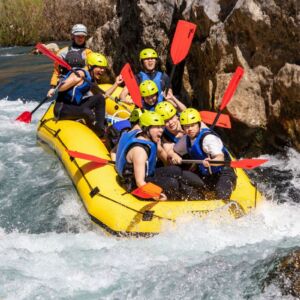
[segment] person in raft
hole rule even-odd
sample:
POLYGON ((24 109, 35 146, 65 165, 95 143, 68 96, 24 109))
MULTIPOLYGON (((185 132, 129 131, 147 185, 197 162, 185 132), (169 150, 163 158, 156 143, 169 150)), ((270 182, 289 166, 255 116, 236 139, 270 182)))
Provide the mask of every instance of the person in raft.
POLYGON ((208 161, 219 161, 230 160, 230 155, 219 136, 211 130, 202 122, 199 112, 193 108, 188 108, 180 114, 180 123, 185 133, 185 134, 174 146, 174 152, 171 158, 172 164, 181 164, 183 155, 188 154, 191 159, 203 160, 203 164, 198 164, 197 173, 204 183, 207 189, 215 191, 217 199, 221 199, 226 200, 230 199, 231 194, 236 184, 236 175, 234 171, 231 167, 213 163, 208 161))
MULTIPOLYGON (((142 69, 137 75, 136 73, 136 79, 139 86, 144 80, 150 80, 154 81, 157 87, 158 91, 158 102, 162 101, 163 97, 163 92, 168 84, 170 80, 169 76, 165 73, 158 70, 158 54, 154 49, 150 48, 145 48, 140 52, 139 57, 142 69)), ((120 95, 120 100, 126 103, 133 104, 132 99, 126 97, 128 94, 128 90, 126 86, 125 86, 120 95)))
POLYGON ((164 97, 166 99, 165 100, 173 104, 173 105, 179 112, 183 111, 186 107, 185 105, 174 96, 171 90, 169 90, 168 95, 165 95, 165 93, 163 98, 159 97, 159 90, 155 82, 151 80, 145 80, 139 85, 139 89, 142 97, 142 102, 143 108, 147 110, 154 111, 157 104, 163 101, 164 97))
MULTIPOLYGON (((103 76, 104 77, 106 75, 108 67, 108 63, 107 59, 103 54, 99 53, 95 53, 93 52, 88 55, 87 59, 87 63, 88 69, 92 77, 93 82, 100 84, 103 76)), ((124 82, 122 76, 118 75, 115 80, 115 81, 111 87, 107 90, 103 96, 106 98, 110 96, 116 89, 116 88, 124 82)), ((98 91, 94 91, 95 93, 98 91)))
MULTIPOLYGON (((88 71, 82 68, 75 68, 64 76, 63 83, 59 88, 55 106, 54 107, 54 114, 57 119, 61 120, 72 119, 70 120, 84 119, 88 127, 90 127, 99 137, 103 137, 104 133, 105 117, 105 100, 103 95, 93 85, 101 75, 102 70, 107 67, 107 60, 101 53, 90 53, 87 59, 88 71)), ((117 82, 123 79, 116 79, 116 83, 111 87, 111 93, 117 86, 117 82)))
MULTIPOLYGON (((72 67, 84 68, 86 65, 87 55, 93 52, 88 48, 86 46, 87 29, 85 25, 81 24, 77 24, 72 27, 71 32, 72 45, 65 47, 58 51, 57 55, 68 63, 72 67)), ((54 68, 53 74, 51 78, 50 84, 50 88, 47 94, 48 97, 53 97, 55 92, 55 88, 59 82, 60 76, 69 73, 66 69, 58 65, 60 64, 55 63, 54 68)))
POLYGON ((169 102, 165 101, 163 101, 156 105, 155 110, 164 120, 165 124, 165 128, 161 139, 162 141, 162 145, 166 152, 168 157, 171 157, 173 152, 173 148, 174 146, 184 134, 184 132, 181 126, 177 112, 176 108, 169 102))
POLYGON ((197 188, 192 186, 187 183, 187 175, 189 175, 187 171, 183 171, 177 166, 169 166, 156 168, 156 164, 157 156, 160 157, 160 153, 157 149, 157 145, 160 141, 164 126, 164 122, 161 116, 154 112, 146 111, 140 117, 140 124, 141 130, 134 130, 123 133, 119 141, 116 157, 116 164, 115 166, 120 184, 129 192, 133 191, 136 187, 140 187, 149 182, 159 185, 163 190, 160 196, 156 200, 170 200, 199 199, 199 188, 203 189, 202 182, 196 174, 190 173, 192 179, 196 178, 193 183, 197 188))

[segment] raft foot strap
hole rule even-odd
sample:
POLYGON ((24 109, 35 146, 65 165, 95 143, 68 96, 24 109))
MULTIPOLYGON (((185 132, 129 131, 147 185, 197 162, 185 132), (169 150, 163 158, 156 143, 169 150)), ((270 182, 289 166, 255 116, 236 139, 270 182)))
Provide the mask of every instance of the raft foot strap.
POLYGON ((62 130, 60 129, 59 129, 55 132, 54 137, 57 137, 58 133, 62 130))
POLYGON ((152 220, 154 215, 154 211, 152 211, 146 210, 143 214, 142 220, 145 221, 150 221, 152 220))
POLYGON ((92 198, 99 193, 100 193, 100 191, 98 187, 95 187, 94 190, 93 188, 89 194, 91 197, 92 198))

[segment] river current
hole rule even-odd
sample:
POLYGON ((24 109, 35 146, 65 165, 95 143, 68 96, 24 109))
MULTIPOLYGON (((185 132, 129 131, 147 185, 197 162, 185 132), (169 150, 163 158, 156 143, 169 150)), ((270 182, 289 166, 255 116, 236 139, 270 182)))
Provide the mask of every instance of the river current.
POLYGON ((276 284, 263 288, 263 281, 274 264, 275 260, 300 245, 300 153, 287 147, 285 154, 260 156, 270 160, 266 165, 251 172, 251 176, 267 199, 252 213, 237 220, 213 215, 203 219, 180 220, 176 230, 167 228, 159 235, 148 239, 120 239, 108 236, 91 222, 71 182, 59 160, 36 142, 36 125, 48 105, 43 106, 34 114, 31 124, 18 123, 14 119, 24 111, 32 110, 45 95, 48 89, 52 64, 46 57, 29 55, 30 48, 22 47, 0 48, 0 266, 0 299, 294 299, 290 296, 283 296, 276 284))

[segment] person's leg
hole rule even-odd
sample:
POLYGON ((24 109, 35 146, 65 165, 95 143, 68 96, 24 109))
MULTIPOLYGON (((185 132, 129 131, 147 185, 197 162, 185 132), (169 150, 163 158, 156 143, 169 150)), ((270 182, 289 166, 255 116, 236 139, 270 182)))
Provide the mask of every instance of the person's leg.
POLYGON ((93 121, 95 121, 94 127, 97 132, 102 132, 104 131, 105 117, 105 100, 102 94, 97 94, 87 98, 81 106, 85 109, 87 109, 91 111, 93 111, 93 121))
POLYGON ((153 177, 150 177, 152 182, 162 187, 166 193, 167 197, 173 200, 203 199, 203 195, 204 185, 203 181, 195 174, 191 172, 187 171, 182 171, 180 167, 176 166, 167 166, 165 167, 157 168, 153 177))
POLYGON ((76 120, 82 118, 84 118, 85 114, 83 112, 81 107, 79 106, 78 106, 67 104, 60 102, 56 102, 54 109, 54 114, 57 119, 62 120, 76 120))
POLYGON ((233 169, 229 167, 224 167, 222 171, 216 184, 215 190, 217 198, 226 200, 230 199, 231 194, 234 188, 235 188, 237 177, 233 169))
POLYGON ((178 200, 180 199, 180 195, 179 190, 180 192, 180 186, 178 180, 174 178, 161 176, 159 175, 155 175, 152 177, 146 177, 145 180, 146 182, 150 182, 155 184, 162 188, 163 192, 167 197, 168 200, 178 200))

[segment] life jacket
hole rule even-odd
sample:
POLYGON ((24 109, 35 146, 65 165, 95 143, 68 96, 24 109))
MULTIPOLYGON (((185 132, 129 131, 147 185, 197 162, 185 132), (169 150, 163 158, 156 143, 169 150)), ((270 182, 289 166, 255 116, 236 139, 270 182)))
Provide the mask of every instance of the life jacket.
POLYGON ((169 141, 173 143, 177 143, 179 140, 179 138, 178 138, 165 128, 163 132, 163 137, 164 137, 169 141))
POLYGON ((116 155, 116 163, 115 167, 117 172, 120 177, 124 177, 124 171, 129 164, 126 159, 126 155, 131 148, 136 145, 140 145, 143 147, 150 149, 150 153, 148 155, 148 159, 146 163, 146 173, 145 177, 149 176, 153 176, 155 170, 157 150, 157 147, 155 143, 137 138, 137 135, 142 132, 139 130, 134 130, 129 132, 123 132, 119 141, 118 147, 116 155))
MULTIPOLYGON (((84 51, 87 49, 84 47, 76 48, 78 47, 69 46, 66 55, 62 58, 73 68, 84 68, 86 64, 86 59, 84 51)), ((60 67, 60 72, 63 76, 64 75, 68 73, 68 70, 63 67, 60 67)))
MULTIPOLYGON (((191 146, 191 142, 189 137, 186 138, 187 145, 187 149, 189 154, 192 159, 196 159, 203 160, 209 157, 208 156, 203 150, 202 147, 203 140, 207 135, 212 134, 218 137, 219 137, 217 134, 208 128, 205 128, 201 130, 197 136, 193 146, 191 146)), ((202 164, 198 164, 198 170, 201 175, 210 175, 209 168, 205 168, 202 164)), ((221 172, 224 166, 212 166, 210 167, 212 174, 216 174, 221 172)), ((224 145, 221 151, 225 154, 224 155, 225 160, 230 160, 230 156, 228 151, 224 145)))
MULTIPOLYGON (((57 93, 63 97, 59 97, 59 99, 63 99, 63 102, 69 104, 79 105, 83 99, 89 96, 89 92, 91 87, 91 83, 90 83, 92 79, 90 73, 87 71, 83 69, 76 69, 83 71, 85 74, 85 79, 81 85, 72 87, 66 91, 57 93)), ((64 76, 63 80, 67 79, 72 73, 72 71, 70 71, 64 76)))
MULTIPOLYGON (((165 82, 163 80, 163 73, 159 71, 157 71, 155 72, 155 76, 152 76, 146 72, 140 71, 138 74, 139 77, 141 81, 142 82, 146 80, 150 80, 154 81, 158 89, 158 99, 156 104, 157 104, 162 101, 163 101, 163 90, 165 86, 165 82)), ((150 110, 145 107, 144 107, 145 109, 150 110)), ((154 108, 153 109, 154 111, 154 108)))

